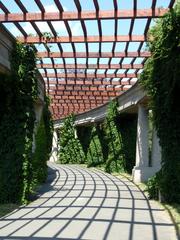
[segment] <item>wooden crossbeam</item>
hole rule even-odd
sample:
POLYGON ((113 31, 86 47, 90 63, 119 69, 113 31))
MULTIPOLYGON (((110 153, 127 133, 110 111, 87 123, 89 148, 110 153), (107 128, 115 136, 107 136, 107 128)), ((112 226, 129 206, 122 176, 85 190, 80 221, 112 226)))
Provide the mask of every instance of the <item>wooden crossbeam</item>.
POLYGON ((102 78, 136 78, 139 76, 135 73, 129 74, 124 73, 120 74, 116 73, 117 74, 101 74, 87 73, 89 74, 80 73, 74 74, 76 73, 66 73, 68 74, 60 73, 55 74, 53 73, 42 73, 42 76, 48 78, 46 77, 51 78, 66 78, 64 77, 69 78, 77 79, 80 78, 80 79, 83 78, 89 79, 94 78, 92 79, 97 78, 97 79, 102 78))
POLYGON ((82 36, 71 36, 63 37, 65 36, 57 37, 46 38, 42 35, 43 36, 29 36, 25 38, 26 37, 17 37, 18 41, 28 43, 88 43, 107 42, 130 42, 128 41, 135 42, 143 42, 147 40, 145 35, 133 35, 132 36, 128 35, 110 36, 86 36, 88 37, 82 36))
POLYGON ((98 15, 96 11, 81 11, 81 15, 77 12, 71 12, 67 11, 61 12, 61 14, 58 12, 50 13, 52 12, 36 13, 16 13, 0 14, 0 22, 16 22, 41 21, 45 21, 72 20, 84 20, 113 19, 115 18, 120 19, 141 18, 149 18, 153 17, 154 18, 163 16, 164 14, 168 12, 168 9, 156 8, 153 12, 151 8, 149 9, 137 9, 136 12, 132 9, 133 10, 123 10, 113 11, 115 10, 98 11, 98 15))
POLYGON ((138 57, 145 57, 143 58, 150 57, 151 55, 151 53, 147 51, 141 52, 135 51, 137 52, 114 52, 116 53, 108 52, 100 52, 102 53, 96 52, 89 52, 88 54, 85 52, 76 52, 75 54, 72 52, 39 52, 37 53, 37 57, 42 58, 88 58, 86 57, 93 58, 112 58, 112 57, 116 58, 131 57, 129 58, 138 57))
POLYGON ((37 68, 55 69, 65 69, 63 68, 70 69, 141 69, 143 68, 143 64, 110 64, 111 65, 107 64, 88 64, 86 67, 86 64, 76 64, 78 65, 72 64, 66 64, 64 67, 64 64, 37 64, 37 68))

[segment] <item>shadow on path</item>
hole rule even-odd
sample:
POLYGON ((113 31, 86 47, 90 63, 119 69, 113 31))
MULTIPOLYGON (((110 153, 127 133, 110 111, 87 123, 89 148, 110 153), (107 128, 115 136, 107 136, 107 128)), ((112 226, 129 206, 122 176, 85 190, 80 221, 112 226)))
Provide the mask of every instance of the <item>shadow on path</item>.
POLYGON ((54 239, 72 240, 76 239, 93 240, 114 240, 118 239, 127 240, 158 240, 175 240, 176 238, 174 227, 168 215, 157 203, 148 201, 140 190, 131 182, 124 178, 118 179, 110 175, 97 170, 91 170, 75 165, 59 165, 50 163, 49 166, 47 182, 39 189, 39 198, 27 206, 18 209, 12 213, 1 218, 0 223, 0 239, 54 239))

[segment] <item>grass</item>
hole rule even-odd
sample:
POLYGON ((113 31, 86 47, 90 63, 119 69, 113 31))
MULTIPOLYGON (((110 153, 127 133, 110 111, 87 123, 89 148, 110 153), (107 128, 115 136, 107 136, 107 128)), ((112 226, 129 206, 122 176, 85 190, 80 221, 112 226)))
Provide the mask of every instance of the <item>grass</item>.
POLYGON ((176 226, 176 229, 180 237, 180 204, 175 204, 177 203, 173 204, 170 205, 168 204, 163 203, 165 204, 162 204, 169 213, 174 222, 176 226))
POLYGON ((7 214, 11 212, 19 207, 19 205, 10 203, 8 204, 0 204, 0 217, 2 217, 7 214))

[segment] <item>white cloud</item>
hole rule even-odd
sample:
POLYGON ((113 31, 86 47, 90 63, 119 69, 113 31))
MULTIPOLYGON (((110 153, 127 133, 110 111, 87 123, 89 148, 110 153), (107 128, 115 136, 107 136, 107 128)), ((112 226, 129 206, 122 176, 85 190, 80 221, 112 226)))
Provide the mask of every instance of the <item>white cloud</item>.
MULTIPOLYGON (((53 4, 49 5, 45 5, 44 7, 47 13, 48 12, 57 12, 58 11, 57 7, 53 4)), ((67 11, 68 10, 64 5, 63 7, 64 11, 67 11)))
POLYGON ((72 31, 72 35, 77 36, 79 36, 82 30, 81 29, 81 24, 79 23, 74 23, 76 24, 72 25, 71 29, 72 31))
POLYGON ((46 12, 57 12, 58 10, 56 6, 52 4, 53 5, 48 5, 44 6, 46 12))

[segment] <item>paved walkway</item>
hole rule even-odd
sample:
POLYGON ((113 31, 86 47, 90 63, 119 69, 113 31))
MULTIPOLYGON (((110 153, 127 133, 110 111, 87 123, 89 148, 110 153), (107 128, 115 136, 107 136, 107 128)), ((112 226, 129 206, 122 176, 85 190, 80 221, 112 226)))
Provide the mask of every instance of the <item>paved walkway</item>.
POLYGON ((42 189, 40 198, 33 202, 29 205, 21 208, 6 216, 0 220, 0 239, 41 239, 45 240, 54 239, 71 240, 75 239, 94 240, 172 240, 176 239, 175 231, 171 221, 167 213, 154 202, 149 202, 145 197, 133 183, 124 178, 118 179, 112 176, 99 171, 94 171, 74 165, 60 165, 50 164, 49 176, 48 181, 42 189))

